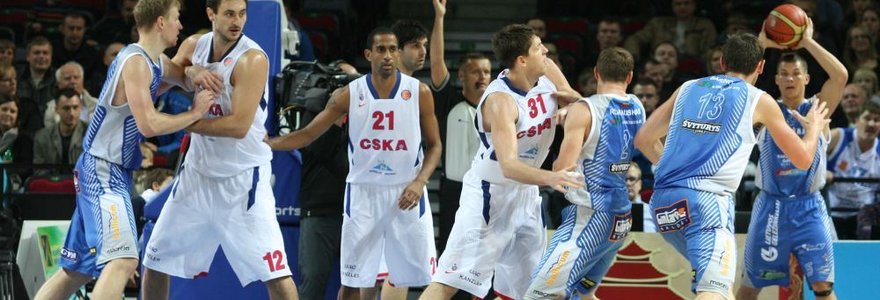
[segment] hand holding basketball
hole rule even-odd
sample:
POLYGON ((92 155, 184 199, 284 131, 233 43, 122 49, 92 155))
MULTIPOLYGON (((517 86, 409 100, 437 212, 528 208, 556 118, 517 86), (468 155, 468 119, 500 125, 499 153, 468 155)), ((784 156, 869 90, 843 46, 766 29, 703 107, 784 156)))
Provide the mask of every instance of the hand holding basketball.
POLYGON ((808 29, 809 19, 804 11, 796 5, 790 4, 783 4, 775 8, 768 16, 763 25, 763 31, 770 40, 781 46, 789 48, 793 48, 797 46, 808 29))

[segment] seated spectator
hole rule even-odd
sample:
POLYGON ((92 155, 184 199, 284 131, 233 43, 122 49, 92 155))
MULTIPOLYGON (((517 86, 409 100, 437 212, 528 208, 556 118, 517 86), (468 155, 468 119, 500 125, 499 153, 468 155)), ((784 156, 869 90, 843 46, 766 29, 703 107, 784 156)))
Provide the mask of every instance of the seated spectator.
POLYGON ((841 109, 848 121, 849 127, 855 127, 856 124, 861 112, 861 108, 868 98, 865 89, 860 85, 855 83, 851 83, 846 86, 840 103, 841 109))
POLYGON ((159 192, 173 181, 174 172, 171 170, 163 168, 154 168, 147 171, 143 174, 143 182, 145 185, 145 189, 140 195, 144 200, 147 203, 151 202, 159 192))
POLYGON ((11 41, 6 39, 0 39, 0 65, 12 65, 14 62, 14 57, 16 48, 15 43, 11 41))
POLYGON ((137 40, 131 40, 131 29, 134 25, 133 10, 138 0, 118 0, 117 6, 118 10, 114 12, 109 12, 101 19, 95 23, 88 35, 93 38, 99 45, 106 45, 115 42, 127 44, 137 40))
POLYGON ((54 97, 53 93, 56 86, 54 74, 52 67, 52 53, 53 49, 51 43, 45 37, 36 37, 28 44, 26 52, 27 65, 19 74, 17 90, 16 94, 20 102, 19 113, 19 128, 22 132, 31 136, 38 130, 43 128, 43 115, 46 109, 46 104, 54 97))
POLYGON ((656 17, 650 20, 646 26, 626 39, 625 48, 631 52, 635 59, 639 59, 642 48, 657 44, 664 41, 671 41, 680 51, 682 55, 699 56, 713 46, 716 40, 716 29, 710 20, 695 15, 696 5, 696 0, 670 0, 674 17, 656 17))
POLYGON ((578 92, 585 97, 588 97, 592 95, 596 94, 598 82, 594 75, 594 67, 588 67, 584 68, 578 76, 577 81, 578 92))
POLYGON ((86 19, 81 13, 75 12, 70 12, 66 14, 60 27, 60 31, 61 35, 59 40, 55 40, 53 44, 53 66, 57 68, 63 64, 72 61, 78 62, 87 73, 91 73, 98 64, 99 55, 95 49, 85 43, 84 36, 87 28, 86 19))
POLYGON ((663 77, 663 85, 673 89, 677 88, 687 80, 696 77, 694 74, 686 74, 678 70, 679 66, 679 52, 675 45, 669 42, 661 42, 654 47, 652 55, 655 60, 665 64, 668 71, 665 77, 663 77))
POLYGON ((16 92, 17 86, 17 73, 15 69, 12 65, 8 64, 0 64, 0 94, 10 96, 14 96, 16 92))
POLYGON ((537 36, 541 39, 545 40, 547 36, 547 31, 546 22, 542 19, 538 17, 534 17, 526 20, 526 25, 532 28, 537 36))
POLYGON ((653 221, 651 211, 648 206, 648 204, 641 199, 642 181, 642 172, 639 166, 636 162, 631 162, 625 179, 627 187, 629 200, 634 204, 641 204, 643 207, 643 232, 656 232, 656 226, 653 221))
POLYGON ((595 65, 599 54, 603 50, 610 47, 618 46, 622 46, 623 38, 622 26, 620 20, 612 17, 606 17, 599 21, 597 30, 595 40, 587 50, 585 61, 585 65, 595 65))
POLYGON ((864 27, 856 25, 851 27, 848 31, 846 37, 846 41, 844 45, 843 61, 851 75, 853 73, 860 68, 866 68, 877 72, 877 52, 874 43, 867 31, 864 27))
POLYGON ((105 49, 102 59, 102 64, 98 65, 89 77, 87 81, 88 90, 91 94, 100 96, 100 93, 103 88, 106 78, 108 68, 119 52, 124 46, 122 43, 115 42, 108 45, 105 49))
MULTIPOLYGON (((880 141, 877 137, 880 132, 880 105, 869 101, 863 104, 859 113, 855 128, 837 128, 831 131, 831 137, 828 148, 828 169, 833 175, 833 180, 837 181, 841 178, 880 178, 880 141)), ((828 197, 831 209, 831 215, 840 239, 854 239, 856 234, 857 212, 862 206, 871 204, 875 202, 875 196, 878 191, 878 183, 871 183, 832 182, 828 190, 828 197)))
POLYGON ((865 10, 861 12, 860 17, 858 24, 862 25, 867 31, 867 32, 875 42, 878 38, 878 33, 880 33, 880 15, 877 10, 877 9, 872 7, 865 10))
POLYGON ((852 82, 861 86, 865 89, 867 98, 871 98, 877 95, 878 91, 878 78, 876 73, 871 70, 864 68, 859 68, 855 73, 852 79, 852 82))
MULTIPOLYGON (((18 129, 18 107, 17 100, 14 95, 10 95, 0 94, 0 163, 32 163, 33 156, 32 152, 33 148, 33 140, 28 136, 20 133, 18 129)), ((4 168, 2 171, 2 189, 0 192, 5 193, 16 190, 21 183, 20 177, 13 171, 4 168)))
POLYGON ((845 1, 848 2, 845 11, 845 23, 849 25, 856 24, 858 23, 861 17, 860 13, 870 9, 876 9, 876 1, 868 0, 850 0, 852 1, 845 1))
POLYGON ((669 66, 653 58, 649 58, 643 65, 638 78, 646 78, 655 81, 661 101, 664 101, 673 93, 677 86, 671 86, 667 85, 665 80, 670 72, 669 66))
MULTIPOLYGON (((84 87, 84 80, 83 82, 84 70, 77 62, 72 61, 63 64, 55 73, 58 90, 69 89, 74 90, 79 96, 81 111, 81 115, 77 117, 84 122, 89 123, 99 100, 92 96, 84 87)), ((59 115, 55 113, 56 98, 46 103, 46 110, 43 117, 43 125, 47 128, 57 124, 60 119, 59 115)))
POLYGON ((713 75, 724 74, 725 71, 721 63, 721 59, 722 53, 721 47, 712 47, 707 53, 704 57, 706 68, 707 75, 713 75))
POLYGON ((660 104, 661 99, 659 97, 657 86, 654 81, 646 78, 642 78, 634 85, 632 85, 632 92, 642 103, 644 107, 646 117, 650 115, 660 104))
POLYGON ((37 132, 34 141, 34 164, 51 164, 74 165, 83 151, 83 138, 88 125, 80 119, 82 107, 79 93, 73 89, 67 88, 61 90, 57 99, 57 104, 54 108, 54 113, 59 116, 60 121, 56 124, 52 124, 42 129, 37 132))

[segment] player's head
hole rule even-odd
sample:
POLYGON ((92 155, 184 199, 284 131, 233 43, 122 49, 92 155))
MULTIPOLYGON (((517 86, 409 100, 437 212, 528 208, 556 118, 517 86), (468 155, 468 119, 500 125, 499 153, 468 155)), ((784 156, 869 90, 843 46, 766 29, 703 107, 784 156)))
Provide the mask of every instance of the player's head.
POLYGON ((632 56, 626 49, 619 47, 610 47, 601 51, 598 57, 595 69, 595 75, 600 84, 607 82, 611 82, 629 84, 633 76, 634 60, 632 56))
POLYGON ((737 34, 729 36, 722 49, 722 66, 730 73, 741 74, 747 76, 763 73, 764 62, 763 58, 764 50, 760 43, 755 35, 747 33, 737 34))
POLYGON ((137 30, 141 39, 146 34, 158 34, 165 47, 170 47, 176 45, 179 33, 183 26, 179 20, 180 13, 179 12, 180 4, 179 0, 139 0, 135 6, 133 13, 137 30))
POLYGON ((401 51, 400 56, 400 66, 406 70, 415 71, 423 69, 426 58, 428 38, 427 31, 419 22, 413 20, 403 19, 394 23, 391 28, 398 40, 399 47, 401 51))
POLYGON ((860 112, 859 117, 856 122, 856 130, 858 133, 860 138, 867 139, 872 139, 877 138, 878 134, 880 134, 880 105, 872 101, 865 101, 860 108, 860 112))
POLYGON ((546 67, 546 56, 547 50, 542 44, 540 39, 531 27, 520 24, 512 24, 506 26, 499 31, 495 33, 492 40, 493 50, 499 62, 504 66, 514 70, 522 70, 528 74, 536 78, 544 75, 546 67))
POLYGON ((247 0, 206 0, 206 9, 208 17, 212 24, 214 35, 226 42, 234 41, 241 37, 243 28, 247 20, 247 0))
POLYGON ((777 69, 777 73, 775 77, 775 82, 780 91, 783 99, 796 100, 804 99, 805 88, 810 80, 806 61, 795 52, 788 52, 781 56, 777 69))
POLYGON ((460 57, 458 75, 465 95, 483 94, 491 79, 491 65, 490 58, 482 53, 476 52, 471 52, 460 57))
POLYGON ((397 71, 396 66, 399 55, 398 42, 394 33, 388 27, 380 27, 375 29, 369 34, 364 52, 365 57, 371 64, 371 72, 386 78, 392 75, 397 71))

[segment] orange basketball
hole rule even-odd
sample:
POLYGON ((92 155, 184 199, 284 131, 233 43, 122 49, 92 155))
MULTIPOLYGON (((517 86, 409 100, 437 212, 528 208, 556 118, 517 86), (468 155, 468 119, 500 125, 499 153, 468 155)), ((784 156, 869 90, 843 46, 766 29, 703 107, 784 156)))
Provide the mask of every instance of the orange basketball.
POLYGON ((801 40, 803 32, 805 31, 807 23, 807 15, 802 9, 795 5, 791 4, 783 4, 775 8, 768 16, 764 24, 764 30, 768 38, 783 46, 793 47, 801 40))

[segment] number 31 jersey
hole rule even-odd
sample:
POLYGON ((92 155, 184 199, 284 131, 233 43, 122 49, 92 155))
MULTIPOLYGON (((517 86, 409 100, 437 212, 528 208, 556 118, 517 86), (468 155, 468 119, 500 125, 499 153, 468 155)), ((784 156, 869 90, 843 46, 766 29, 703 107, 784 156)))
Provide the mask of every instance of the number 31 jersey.
POLYGON ((482 180, 492 183, 515 183, 503 176, 491 138, 491 133, 485 131, 482 110, 485 99, 493 93, 505 93, 511 96, 516 103, 518 110, 517 122, 515 126, 517 143, 518 159, 531 167, 540 167, 548 155, 549 149, 554 137, 556 123, 553 117, 557 109, 557 102, 550 96, 557 90, 555 85, 547 78, 543 76, 539 78, 537 85, 527 92, 514 87, 504 71, 487 87, 477 108, 475 124, 480 140, 480 148, 476 154, 469 172, 473 172, 482 180))
POLYGON ((349 83, 350 96, 349 113, 349 157, 350 169, 346 182, 360 184, 397 185, 411 182, 416 176, 421 167, 423 158, 420 117, 419 94, 420 83, 417 79, 397 72, 397 80, 389 95, 379 95, 371 80, 371 74, 367 74, 349 83))
POLYGON ((681 87, 674 106, 664 150, 655 173, 655 189, 680 187, 722 194, 732 193, 736 190, 741 180, 756 139, 753 127, 753 115, 757 102, 764 92, 736 77, 717 75, 685 82, 681 87))

